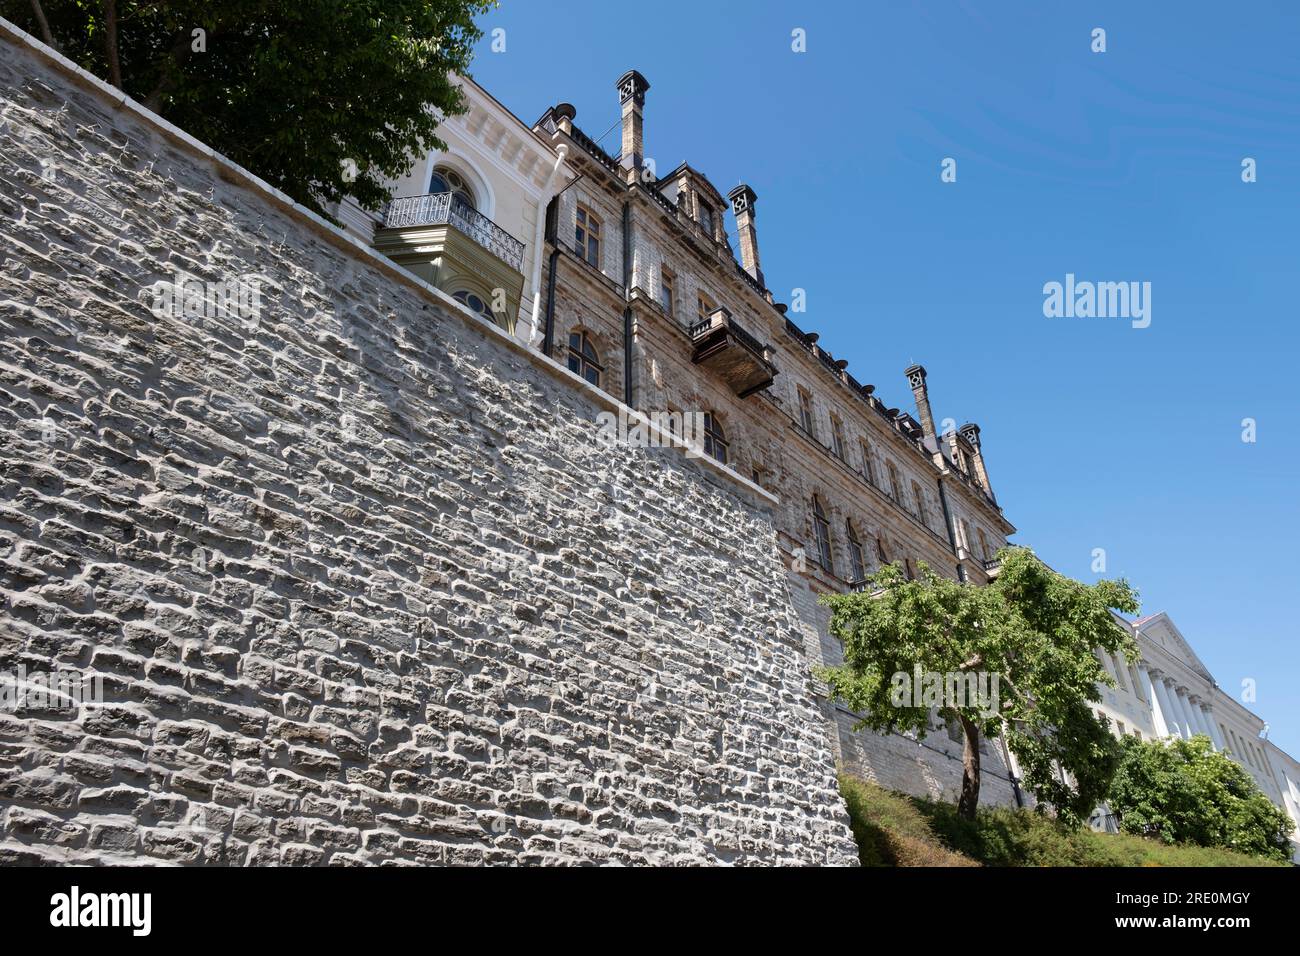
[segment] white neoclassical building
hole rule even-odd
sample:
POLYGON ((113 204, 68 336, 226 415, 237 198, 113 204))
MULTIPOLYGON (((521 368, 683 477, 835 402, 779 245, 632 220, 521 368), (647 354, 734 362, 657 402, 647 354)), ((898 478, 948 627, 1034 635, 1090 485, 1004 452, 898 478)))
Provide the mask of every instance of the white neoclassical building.
MULTIPOLYGON (((1116 681, 1116 688, 1103 687, 1099 712, 1110 719, 1113 730, 1120 735, 1134 735, 1145 740, 1203 735, 1250 774, 1264 794, 1297 822, 1297 833, 1293 838, 1293 861, 1300 862, 1300 763, 1262 737, 1268 725, 1217 682, 1166 612, 1160 612, 1124 624, 1132 629, 1141 655, 1136 663, 1098 651, 1103 664, 1116 681)), ((1114 825, 1102 815, 1099 824, 1114 825)))
POLYGON ((553 147, 469 77, 456 77, 469 105, 466 113, 443 120, 437 132, 448 148, 416 157, 408 174, 387 183, 392 200, 381 212, 365 212, 351 198, 330 210, 347 230, 480 315, 506 328, 527 343, 539 342, 545 252, 543 238, 546 210, 551 200, 575 175, 565 167, 566 147, 553 147))

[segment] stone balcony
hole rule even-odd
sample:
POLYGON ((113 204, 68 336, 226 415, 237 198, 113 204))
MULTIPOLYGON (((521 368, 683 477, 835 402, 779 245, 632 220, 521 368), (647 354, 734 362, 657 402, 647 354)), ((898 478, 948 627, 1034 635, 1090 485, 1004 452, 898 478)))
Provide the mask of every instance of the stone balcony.
POLYGON ((736 323, 726 309, 718 308, 704 320, 690 327, 688 333, 694 344, 693 362, 711 370, 726 380, 740 398, 744 398, 770 386, 777 371, 771 360, 772 352, 770 346, 760 342, 736 323))
POLYGON ((394 199, 387 207, 383 221, 375 232, 374 245, 377 250, 415 274, 448 293, 473 291, 485 302, 504 302, 504 308, 496 316, 508 328, 518 313, 524 278, 523 274, 524 244, 494 222, 447 192, 394 199))

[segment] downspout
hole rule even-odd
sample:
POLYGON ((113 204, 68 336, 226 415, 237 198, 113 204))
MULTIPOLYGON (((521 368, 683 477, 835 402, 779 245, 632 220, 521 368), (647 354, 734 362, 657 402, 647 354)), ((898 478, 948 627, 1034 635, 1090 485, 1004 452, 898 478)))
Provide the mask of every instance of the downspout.
POLYGON ((556 233, 559 212, 558 197, 583 178, 585 174, 580 173, 551 199, 548 205, 547 223, 549 240, 553 248, 549 258, 548 269, 547 298, 542 349, 544 355, 551 357, 553 349, 556 273, 560 249, 556 233), (555 211, 554 218, 548 213, 552 207, 555 211))
POLYGON ((1010 750, 1005 738, 1006 724, 1004 719, 1003 724, 1003 735, 1000 740, 1008 773, 1008 778, 1012 786, 1017 808, 1024 807, 1024 801, 1018 778, 1016 774, 1010 750))
POLYGON ((945 523, 952 552, 955 557, 957 554, 957 545, 949 508, 946 497, 946 494, 942 475, 937 480, 938 491, 945 523))
MULTIPOLYGON (((541 295, 540 280, 541 274, 544 231, 546 223, 545 210, 551 199, 550 192, 568 154, 568 145, 560 144, 556 150, 558 155, 540 195, 537 207, 538 216, 535 227, 533 247, 535 251, 530 280, 530 285, 534 292, 529 335, 529 345, 536 345, 540 329, 541 295)), ((549 269, 552 276, 554 271, 554 255, 550 261, 549 269)))
POLYGON ((632 358, 632 330, 633 314, 630 302, 631 292, 632 243, 631 232, 631 200, 625 200, 622 213, 623 279, 626 303, 623 315, 624 328, 623 332, 624 372, 624 405, 633 408, 632 358))
POLYGON ((549 257, 548 266, 548 285, 542 348, 543 354, 550 358, 552 351, 554 324, 554 307, 557 263, 560 253, 559 246, 555 245, 549 257))

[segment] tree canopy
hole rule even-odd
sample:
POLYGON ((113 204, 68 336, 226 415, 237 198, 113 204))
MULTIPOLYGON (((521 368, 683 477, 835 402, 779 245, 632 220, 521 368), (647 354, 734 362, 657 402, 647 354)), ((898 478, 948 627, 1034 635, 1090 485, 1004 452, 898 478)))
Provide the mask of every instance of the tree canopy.
POLYGON ((1214 751, 1210 740, 1202 735, 1188 740, 1154 741, 1124 740, 1121 761, 1110 788, 1108 802, 1123 831, 1155 837, 1167 843, 1192 843, 1200 846, 1226 848, 1287 863, 1291 857, 1289 838, 1295 824, 1263 794, 1247 771, 1225 755, 1214 751))
POLYGON ((1135 661, 1139 653, 1130 633, 1115 620, 1111 610, 1137 612, 1136 593, 1122 580, 1085 585, 1052 571, 1025 548, 1006 548, 999 552, 1000 573, 988 586, 977 586, 941 577, 921 563, 917 579, 908 581, 900 567, 888 563, 870 576, 865 591, 825 597, 832 610, 831 631, 844 645, 844 664, 819 671, 834 696, 860 715, 861 724, 878 731, 928 733, 933 713, 960 724, 963 732, 963 784, 958 806, 964 816, 974 819, 980 784, 980 739, 1002 738, 1019 761, 1027 787, 1065 819, 1082 820, 1103 800, 1119 757, 1119 744, 1089 705, 1100 700, 1099 684, 1115 684, 1095 653, 1098 647, 1135 661), (918 675, 926 684, 919 695, 910 686, 918 675), (984 694, 959 694, 972 686, 983 686, 984 694))
POLYGON ((464 112, 466 103, 453 75, 466 73, 480 32, 472 17, 495 7, 495 0, 228 0, 217 4, 201 0, 0 0, 2 15, 55 47, 63 54, 311 209, 350 195, 369 209, 388 199, 382 179, 406 174, 414 155, 445 146, 434 133, 440 118, 464 112))

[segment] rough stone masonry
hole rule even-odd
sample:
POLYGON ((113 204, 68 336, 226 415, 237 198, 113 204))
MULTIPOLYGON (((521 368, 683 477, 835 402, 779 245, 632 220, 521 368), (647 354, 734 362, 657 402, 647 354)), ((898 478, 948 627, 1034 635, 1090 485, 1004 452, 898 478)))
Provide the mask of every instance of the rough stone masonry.
POLYGON ((0 864, 143 862, 202 864, 746 863, 853 864, 856 858, 763 494, 675 450, 600 447, 595 417, 610 401, 348 239, 0 21, 0 329, 0 674, 66 672, 102 680, 102 701, 49 700, 0 710, 0 864), (238 280, 255 308, 210 293, 238 280))

